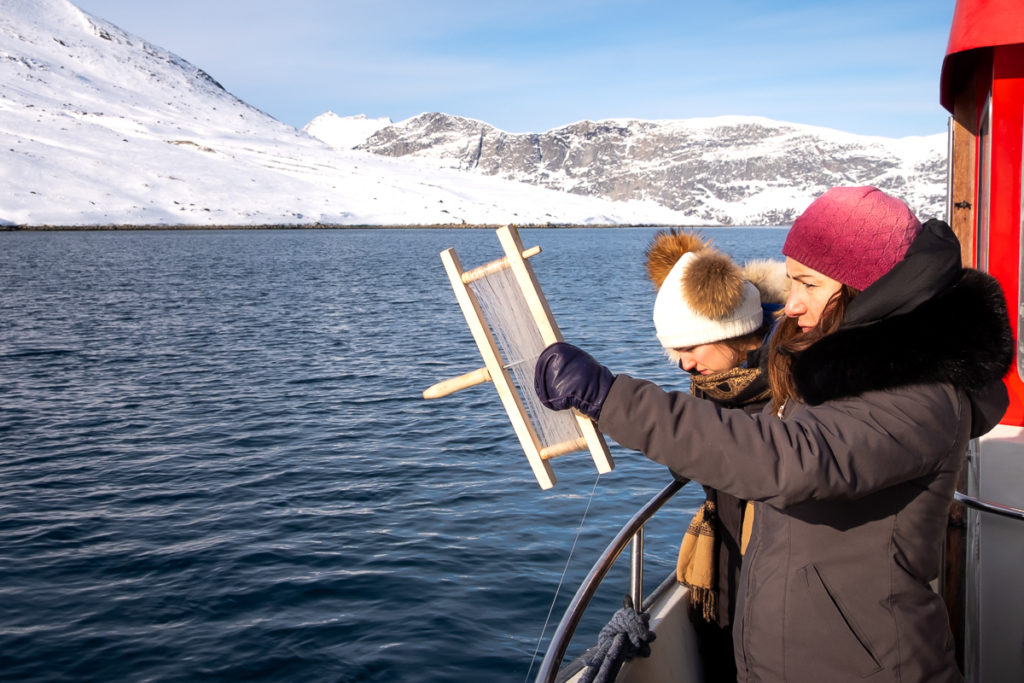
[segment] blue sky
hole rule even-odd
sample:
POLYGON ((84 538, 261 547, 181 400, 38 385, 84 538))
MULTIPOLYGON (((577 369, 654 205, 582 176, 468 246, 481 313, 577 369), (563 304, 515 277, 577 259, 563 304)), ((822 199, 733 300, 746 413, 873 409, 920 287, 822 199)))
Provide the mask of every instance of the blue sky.
POLYGON ((205 70, 239 98, 297 128, 324 111, 401 120, 430 110, 480 119, 508 132, 541 132, 583 119, 627 118, 669 119, 728 114, 754 115, 872 135, 896 137, 944 132, 947 115, 938 103, 938 79, 955 0, 685 0, 647 1, 559 0, 488 3, 472 0, 72 0, 76 5, 181 56, 205 70))

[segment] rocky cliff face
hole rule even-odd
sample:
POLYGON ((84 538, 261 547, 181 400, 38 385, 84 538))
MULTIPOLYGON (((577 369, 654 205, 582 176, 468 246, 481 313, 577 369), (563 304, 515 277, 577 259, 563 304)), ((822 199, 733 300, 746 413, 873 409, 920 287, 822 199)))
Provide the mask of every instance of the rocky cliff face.
POLYGON ((507 133, 480 121, 439 113, 427 113, 378 130, 357 148, 387 156, 416 158, 434 165, 502 177, 564 191, 619 200, 650 200, 706 221, 722 224, 779 224, 791 221, 816 196, 834 185, 875 185, 904 199, 922 218, 943 217, 946 179, 946 135, 897 139, 861 136, 820 128, 753 117, 729 117, 665 121, 621 120, 583 121, 542 133, 507 133))

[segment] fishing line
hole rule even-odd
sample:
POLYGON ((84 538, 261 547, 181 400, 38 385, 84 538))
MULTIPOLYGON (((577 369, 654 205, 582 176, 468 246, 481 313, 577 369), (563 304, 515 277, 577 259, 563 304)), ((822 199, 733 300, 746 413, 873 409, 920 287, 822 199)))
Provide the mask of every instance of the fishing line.
POLYGON ((538 654, 542 643, 561 588, 563 584, 574 553, 575 548, 579 539, 601 476, 599 472, 595 479, 594 484, 578 527, 565 564, 546 617, 535 650, 531 659, 531 663, 524 681, 529 681, 538 654))

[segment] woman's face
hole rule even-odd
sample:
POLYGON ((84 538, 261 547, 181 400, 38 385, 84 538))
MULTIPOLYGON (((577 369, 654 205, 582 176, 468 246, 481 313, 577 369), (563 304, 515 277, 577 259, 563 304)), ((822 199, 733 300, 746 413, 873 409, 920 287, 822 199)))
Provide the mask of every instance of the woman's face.
POLYGON ((841 283, 788 257, 785 262, 787 274, 791 281, 791 288, 785 307, 786 316, 796 318, 802 332, 806 333, 816 326, 830 298, 842 288, 841 283))
POLYGON ((687 372, 695 372, 705 375, 728 370, 738 365, 734 351, 724 343, 718 342, 673 349, 679 360, 680 367, 687 372))

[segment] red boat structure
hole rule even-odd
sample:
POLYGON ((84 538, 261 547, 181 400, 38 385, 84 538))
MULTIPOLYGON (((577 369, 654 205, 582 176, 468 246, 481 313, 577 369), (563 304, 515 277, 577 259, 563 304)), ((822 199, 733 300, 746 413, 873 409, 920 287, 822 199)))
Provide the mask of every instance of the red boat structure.
POLYGON ((1018 513, 1024 506, 1024 352, 1019 335, 1024 314, 1024 292, 1021 287, 1021 272, 1024 268, 1022 194, 1024 158, 1024 4, 1019 0, 958 0, 940 78, 940 103, 950 114, 949 174, 947 216, 961 243, 964 265, 987 271, 1001 283, 1007 301, 1018 351, 1016 367, 1005 378, 1011 404, 1000 425, 973 444, 957 495, 963 506, 953 506, 947 544, 942 589, 958 644, 958 658, 967 681, 1024 681, 1024 589, 1019 580, 1024 554, 1024 526, 1018 513))

